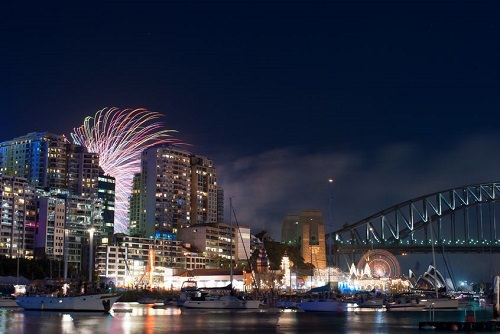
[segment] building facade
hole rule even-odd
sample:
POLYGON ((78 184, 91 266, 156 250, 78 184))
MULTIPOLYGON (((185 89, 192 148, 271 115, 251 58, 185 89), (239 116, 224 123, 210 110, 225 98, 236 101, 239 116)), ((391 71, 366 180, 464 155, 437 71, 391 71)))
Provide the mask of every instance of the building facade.
POLYGON ((141 173, 135 176, 130 208, 130 235, 148 237, 160 233, 176 233, 179 229, 197 224, 215 223, 220 216, 219 209, 216 173, 213 162, 205 157, 195 155, 188 151, 175 145, 170 144, 152 147, 143 151, 141 158, 141 173))
POLYGON ((237 227, 221 223, 215 224, 202 224, 185 228, 179 230, 178 234, 178 238, 184 242, 191 245, 196 249, 204 254, 204 256, 211 260, 211 266, 217 265, 217 259, 240 261, 249 259, 251 255, 251 237, 250 228, 246 227, 237 227))
POLYGON ((89 256, 89 241, 95 236, 98 243, 100 237, 112 235, 114 231, 114 179, 110 176, 104 176, 100 167, 98 155, 87 151, 84 147, 70 143, 65 136, 44 132, 35 132, 0 143, 0 174, 5 182, 13 184, 3 188, 4 198, 15 198, 18 203, 4 204, 6 212, 11 204, 16 208, 13 215, 2 214, 2 227, 11 226, 12 235, 4 239, 14 245, 0 243, 0 252, 12 253, 16 247, 22 248, 23 257, 32 257, 64 260, 73 275, 79 275, 82 270, 82 261, 89 256), (21 192, 30 197, 20 209, 21 192), (24 239, 19 246, 15 246, 13 240, 17 240, 17 233, 24 239), (18 189, 21 178, 23 190, 14 190, 16 195, 8 195, 12 189, 18 189), (96 229, 95 235, 88 231, 92 228, 96 229))
POLYGON ((286 216, 282 221, 281 242, 286 244, 298 246, 305 262, 310 263, 317 269, 322 269, 327 268, 325 234, 324 225, 321 212, 316 210, 305 210, 297 215, 291 214, 286 216))
POLYGON ((96 275, 102 278, 113 281, 118 287, 139 288, 169 288, 170 282, 173 275, 186 270, 201 269, 205 268, 206 259, 200 254, 186 249, 181 241, 134 237, 123 235, 115 235, 111 243, 99 245, 96 252, 95 265, 96 275))
POLYGON ((115 190, 116 181, 114 177, 107 175, 101 173, 98 177, 98 198, 102 201, 103 209, 102 207, 103 230, 103 235, 108 237, 112 237, 114 233, 114 227, 115 205, 115 190))
POLYGON ((12 258, 33 258, 34 242, 34 236, 36 228, 36 206, 34 190, 29 184, 26 178, 19 177, 0 175, 0 207, 1 213, 0 236, 0 255, 12 258))

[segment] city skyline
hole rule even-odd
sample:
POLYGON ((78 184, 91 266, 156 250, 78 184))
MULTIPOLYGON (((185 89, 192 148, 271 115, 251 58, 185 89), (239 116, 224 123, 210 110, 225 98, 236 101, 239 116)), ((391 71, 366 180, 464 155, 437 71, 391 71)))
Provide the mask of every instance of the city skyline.
POLYGON ((7 8, 1 34, 5 50, 0 55, 3 76, 0 80, 0 142, 35 131, 45 131, 68 134, 88 116, 105 107, 144 108, 161 113, 166 128, 178 131, 175 137, 191 145, 193 152, 206 156, 214 161, 226 198, 232 198, 238 220, 256 232, 267 230, 278 240, 282 217, 308 209, 320 209, 329 230, 358 221, 374 213, 415 197, 459 186, 498 180, 498 150, 500 139, 497 129, 499 66, 497 61, 500 51, 496 36, 499 31, 498 4, 493 1, 458 2, 442 1, 353 1, 322 2, 287 1, 253 2, 148 2, 104 3, 95 8, 83 5, 18 8, 14 3, 7 8))

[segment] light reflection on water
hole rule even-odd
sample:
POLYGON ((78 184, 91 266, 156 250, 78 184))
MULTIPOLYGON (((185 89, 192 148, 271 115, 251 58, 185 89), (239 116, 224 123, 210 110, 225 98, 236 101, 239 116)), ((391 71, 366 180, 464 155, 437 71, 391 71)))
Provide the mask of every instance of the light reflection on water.
MULTIPOLYGON (((380 312, 376 310, 369 310, 340 313, 311 313, 292 311, 282 311, 273 309, 229 311, 223 310, 191 310, 174 307, 156 307, 134 303, 117 303, 109 314, 100 313, 31 311, 25 311, 21 309, 0 309, 0 333, 18 334, 67 334, 71 333, 94 334, 107 333, 111 334, 160 333, 233 333, 237 332, 265 334, 269 333, 290 334, 315 333, 339 333, 362 334, 370 333, 387 334, 418 333, 418 321, 430 320, 428 312, 380 312)), ((464 314, 460 311, 449 311, 436 314, 438 320, 463 320, 464 314)), ((491 319, 491 312, 478 312, 477 321, 491 319)))

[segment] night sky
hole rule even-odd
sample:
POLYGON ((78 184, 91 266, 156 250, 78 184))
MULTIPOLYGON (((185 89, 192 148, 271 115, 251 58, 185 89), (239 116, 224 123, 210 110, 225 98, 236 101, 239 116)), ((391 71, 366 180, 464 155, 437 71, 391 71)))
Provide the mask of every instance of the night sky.
MULTIPOLYGON (((109 1, 96 4, 59 4, 5 5, 0 14, 0 142, 34 131, 47 131, 67 135, 85 119, 105 107, 132 108, 142 107, 164 114, 162 121, 167 129, 177 130, 176 138, 191 145, 191 152, 212 158, 217 167, 219 184, 225 189, 227 203, 231 196, 239 223, 252 227, 254 233, 266 230, 279 241, 282 217, 308 209, 321 209, 330 230, 358 221, 376 212, 412 198, 450 188, 481 182, 499 181, 499 111, 500 1, 337 1, 109 1), (332 208, 328 204, 330 194, 334 198, 332 208), (328 178, 336 179, 330 189, 328 178)), ((490 279, 491 269, 473 273, 479 278, 490 279)), ((405 273, 414 265, 401 266, 405 273)), ((421 270, 428 264, 424 258, 421 270)))

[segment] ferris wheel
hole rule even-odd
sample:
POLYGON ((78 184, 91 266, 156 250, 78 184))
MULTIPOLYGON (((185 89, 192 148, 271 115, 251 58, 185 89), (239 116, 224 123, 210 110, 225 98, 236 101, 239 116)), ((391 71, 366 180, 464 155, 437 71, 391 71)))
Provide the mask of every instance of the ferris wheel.
POLYGON ((392 278, 400 276, 400 266, 399 262, 393 254, 388 251, 381 249, 373 249, 364 253, 357 265, 357 269, 360 271, 365 270, 367 264, 370 269, 371 275, 375 277, 387 278, 391 277, 392 278))

